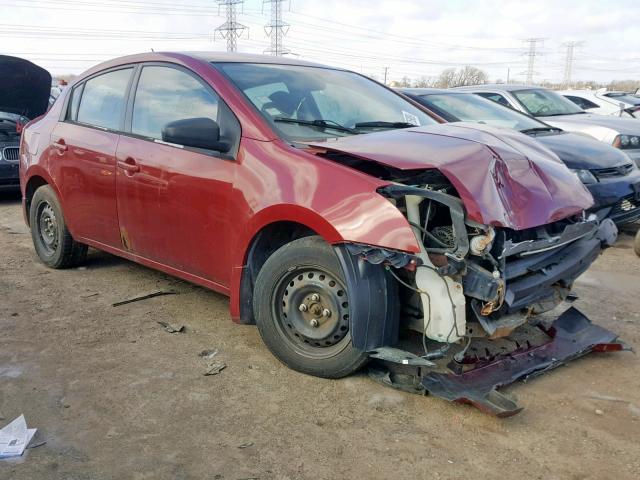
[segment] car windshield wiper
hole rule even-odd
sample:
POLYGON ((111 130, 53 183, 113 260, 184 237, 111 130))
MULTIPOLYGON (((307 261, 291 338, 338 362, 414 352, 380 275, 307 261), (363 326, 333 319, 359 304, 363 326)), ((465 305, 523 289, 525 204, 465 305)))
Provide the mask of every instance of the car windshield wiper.
POLYGON ((520 130, 521 133, 526 133, 524 134, 539 132, 558 131, 561 129, 548 126, 544 126, 546 127, 537 127, 520 130))
POLYGON ((343 126, 338 123, 331 120, 318 119, 312 120, 294 119, 292 118, 278 117, 273 120, 275 122, 288 123, 292 123, 316 127, 326 129, 330 128, 331 129, 352 133, 357 133, 356 131, 350 128, 343 126))
POLYGON ((391 128, 389 129, 398 128, 405 128, 414 127, 418 126, 407 122, 400 122, 378 121, 369 121, 365 122, 356 123, 354 127, 357 128, 391 128))
POLYGON ((579 111, 577 112, 568 113, 566 112, 562 113, 562 112, 548 114, 540 113, 536 114, 536 116, 548 117, 551 116, 557 116, 570 115, 588 113, 583 111, 579 111))

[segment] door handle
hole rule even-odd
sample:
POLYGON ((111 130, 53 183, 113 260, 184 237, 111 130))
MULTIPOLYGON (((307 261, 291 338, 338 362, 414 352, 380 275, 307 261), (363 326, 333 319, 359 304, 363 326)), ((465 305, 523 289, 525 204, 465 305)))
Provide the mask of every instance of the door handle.
POLYGON ((63 139, 59 139, 59 140, 52 142, 52 146, 60 152, 64 152, 68 150, 68 147, 63 139))
POLYGON ((131 174, 135 173, 140 171, 140 166, 136 163, 134 159, 130 158, 125 159, 127 160, 122 161, 118 161, 117 163, 120 168, 131 174))

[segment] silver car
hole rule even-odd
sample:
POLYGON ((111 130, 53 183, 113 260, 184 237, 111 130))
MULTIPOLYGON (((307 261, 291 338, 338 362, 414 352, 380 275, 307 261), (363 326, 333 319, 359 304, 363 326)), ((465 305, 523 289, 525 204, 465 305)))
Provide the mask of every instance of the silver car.
POLYGON ((501 104, 535 117, 548 124, 566 131, 585 134, 622 150, 640 166, 640 122, 636 119, 589 114, 569 100, 555 92, 541 87, 518 85, 495 84, 463 87, 455 89, 472 92, 501 104))

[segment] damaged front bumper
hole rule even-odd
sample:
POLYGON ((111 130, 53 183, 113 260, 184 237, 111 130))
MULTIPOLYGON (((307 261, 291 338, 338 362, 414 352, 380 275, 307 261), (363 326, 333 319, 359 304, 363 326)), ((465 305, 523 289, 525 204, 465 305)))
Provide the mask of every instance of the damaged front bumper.
POLYGON ((576 278, 586 270, 606 246, 612 245, 617 237, 617 228, 611 220, 579 217, 520 231, 481 225, 467 221, 460 199, 441 191, 395 184, 380 190, 404 212, 422 249, 415 255, 366 245, 345 244, 335 247, 353 293, 350 326, 354 347, 367 351, 375 359, 372 376, 387 385, 417 393, 427 393, 461 403, 469 403, 497 416, 511 416, 522 410, 515 402, 498 392, 497 388, 553 368, 590 352, 626 349, 615 334, 593 324, 574 308, 567 310, 547 328, 537 315, 553 309, 566 299, 576 278), (376 310, 395 313, 383 319, 375 315, 376 310), (399 290, 397 312, 393 308, 394 289, 399 290), (413 331, 413 344, 400 334, 413 331))
MULTIPOLYGON (((370 372, 372 378, 389 386, 414 393, 430 394, 453 402, 472 405, 487 413, 500 417, 510 417, 524 409, 512 399, 496 390, 521 379, 529 379, 592 352, 607 352, 629 350, 618 338, 616 334, 594 324, 574 307, 562 313, 549 328, 542 324, 528 327, 536 331, 525 331, 503 340, 503 344, 509 342, 515 344, 515 349, 507 354, 498 354, 490 359, 467 353, 457 360, 453 350, 437 364, 425 364, 415 360, 412 355, 389 357, 386 352, 372 352, 372 358, 388 360, 373 365, 370 372)), ((476 345, 473 351, 486 350, 482 345, 476 345)))

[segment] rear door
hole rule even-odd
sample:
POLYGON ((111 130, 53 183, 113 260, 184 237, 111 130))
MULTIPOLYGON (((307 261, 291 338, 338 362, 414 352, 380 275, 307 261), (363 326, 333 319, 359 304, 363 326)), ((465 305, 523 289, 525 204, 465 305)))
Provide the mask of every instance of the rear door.
POLYGON ((72 91, 62 121, 57 124, 51 135, 51 153, 49 157, 50 169, 60 190, 65 210, 65 217, 74 236, 117 248, 121 246, 116 205, 115 156, 120 131, 123 127, 127 92, 135 68, 128 66, 96 75, 76 86, 72 91))
POLYGON ((211 87, 193 73, 183 68, 166 64, 143 65, 134 82, 127 117, 127 134, 121 137, 117 151, 117 204, 121 231, 125 248, 139 256, 224 285, 228 285, 230 273, 228 254, 230 217, 229 204, 236 165, 235 158, 240 140, 240 126, 234 115, 211 87), (162 142, 162 128, 172 121, 205 116, 218 122, 222 137, 234 145, 229 155, 162 142))

